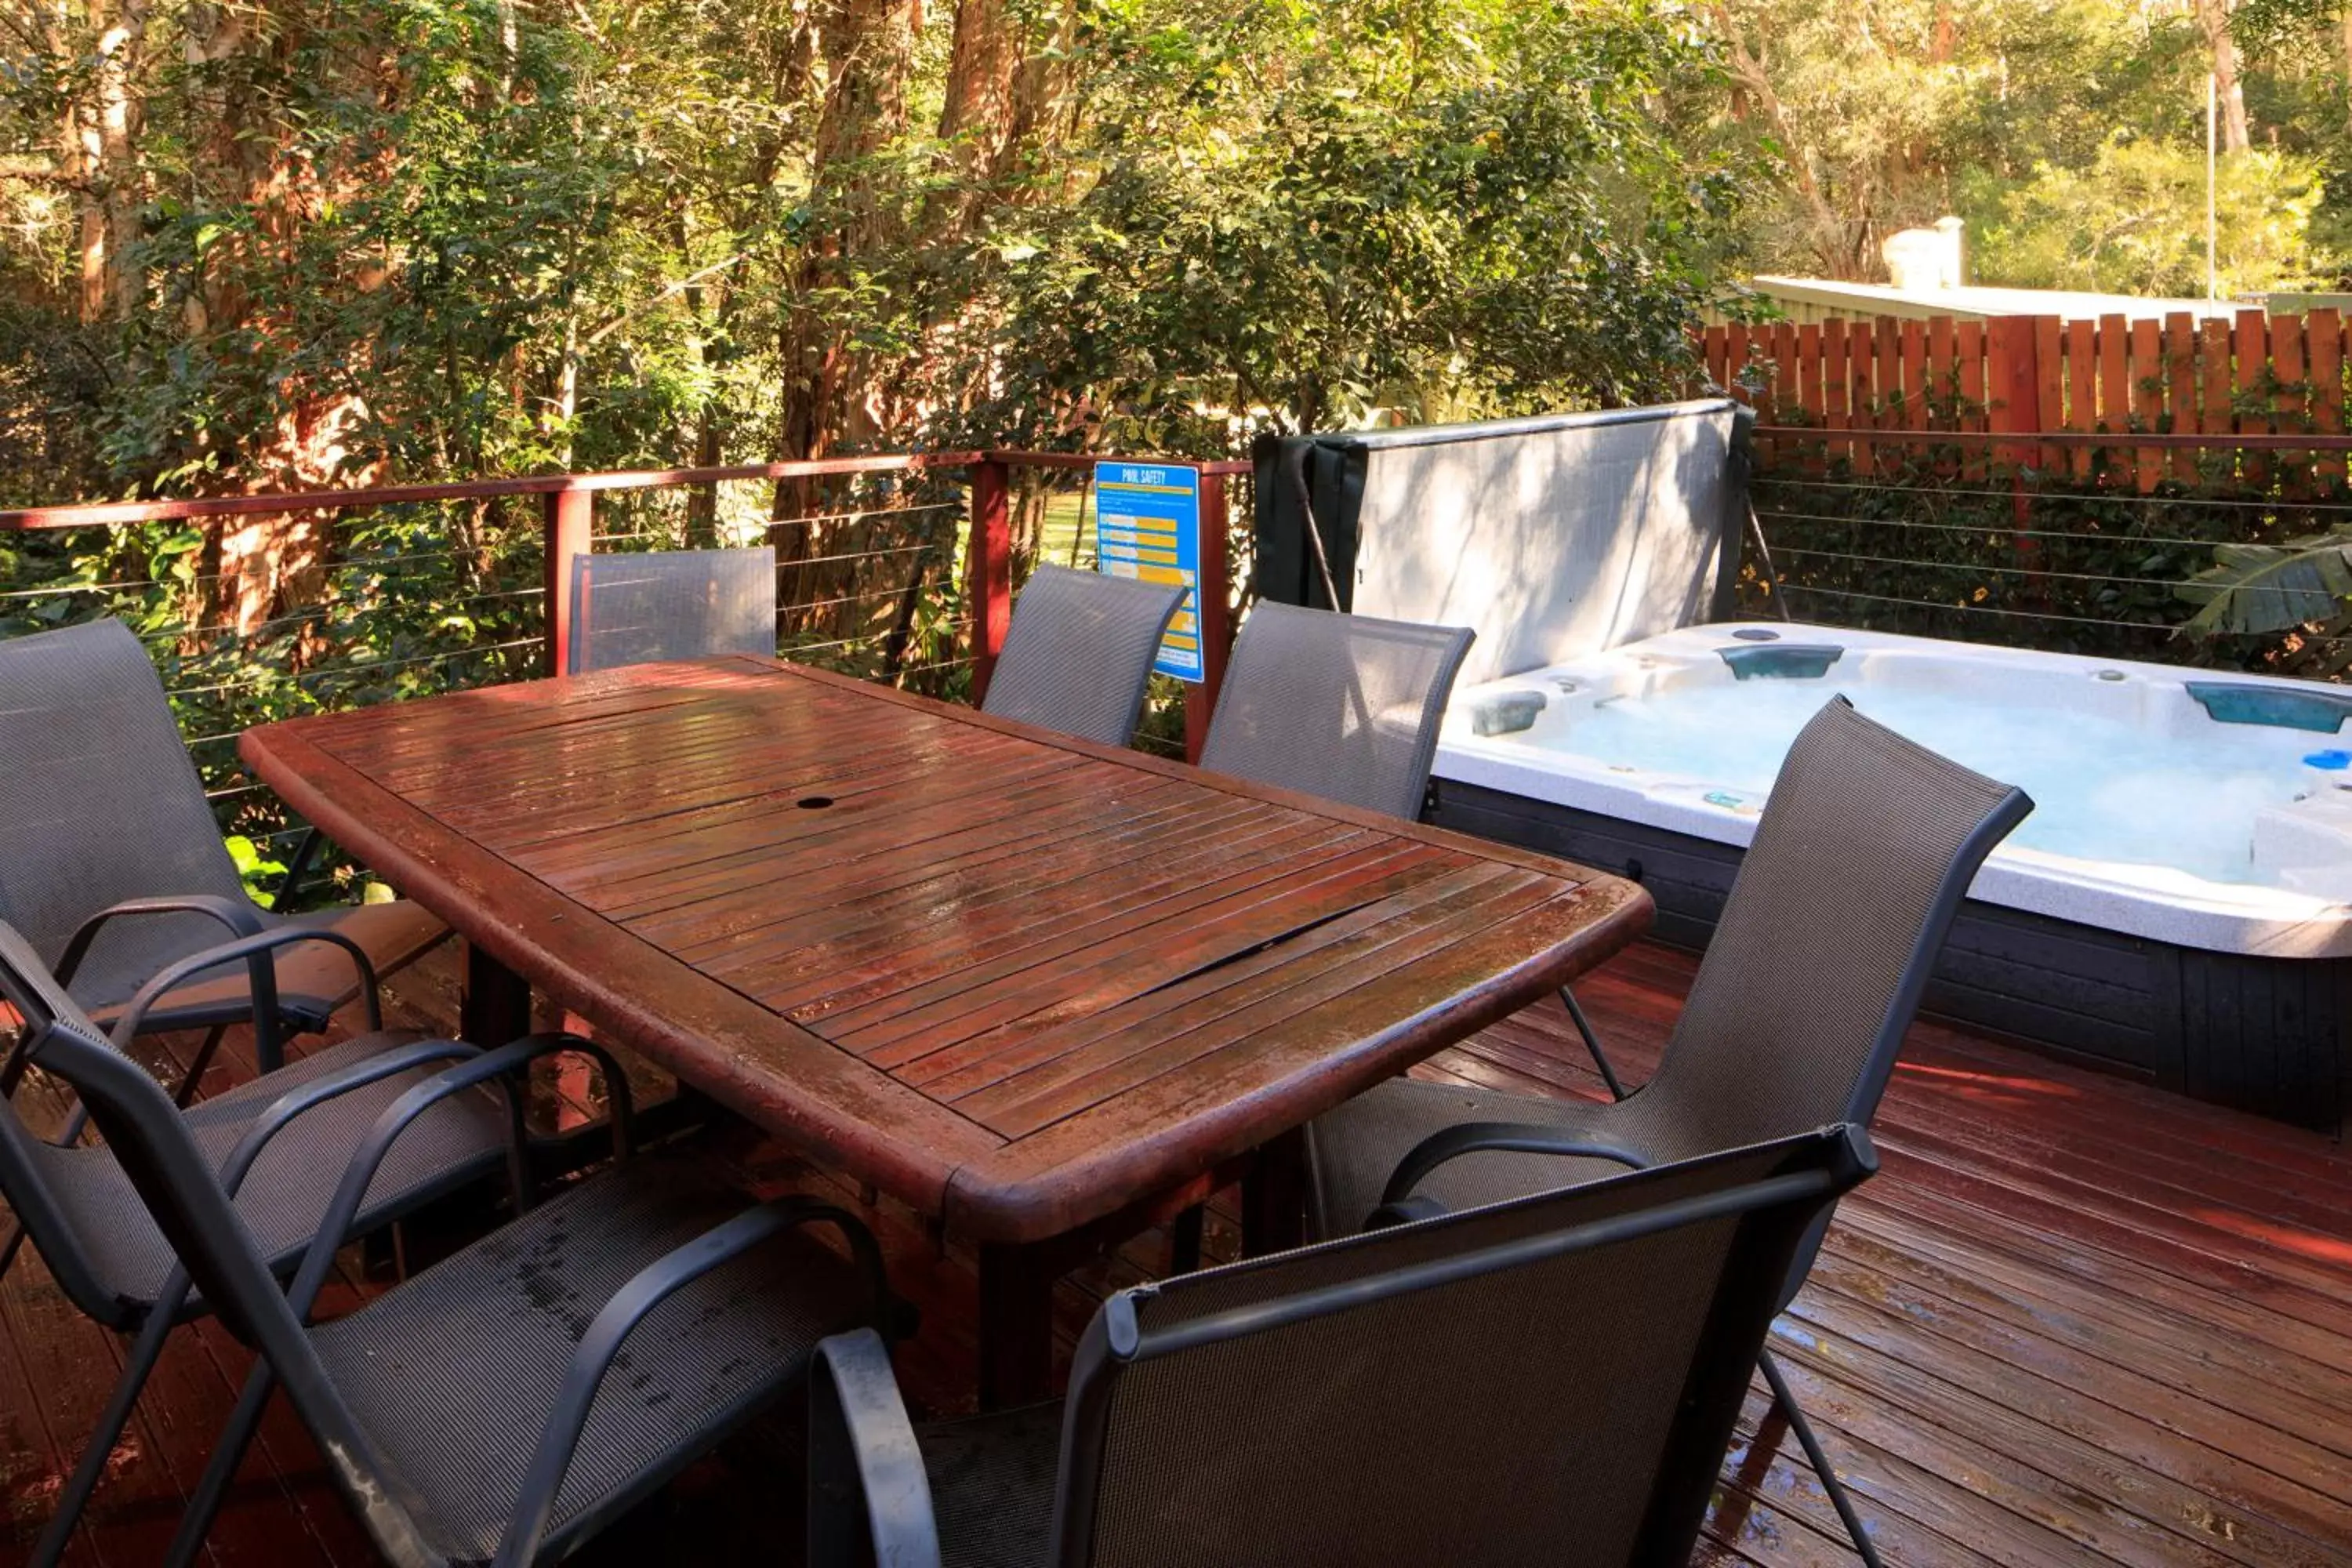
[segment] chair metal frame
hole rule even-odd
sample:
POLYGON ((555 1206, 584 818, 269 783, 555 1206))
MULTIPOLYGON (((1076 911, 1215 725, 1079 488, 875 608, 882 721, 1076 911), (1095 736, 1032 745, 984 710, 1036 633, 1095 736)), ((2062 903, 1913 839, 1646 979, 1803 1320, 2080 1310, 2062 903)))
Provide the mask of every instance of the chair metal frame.
POLYGON ((1126 747, 1138 725, 1160 642, 1187 599, 1183 586, 1075 570, 1050 564, 1037 566, 1014 605, 1011 624, 981 705, 982 712, 1027 721, 1102 744, 1126 747), (1115 707, 1104 703, 1101 710, 1116 716, 1097 728, 1040 716, 1035 710, 1056 679, 1066 679, 1081 688, 1078 701, 1098 697, 1107 689, 1120 700, 1115 707), (1096 610, 1107 619, 1126 616, 1127 624, 1103 630, 1090 626, 1093 642, 1118 645, 1090 649, 1101 659, 1114 655, 1128 664, 1079 668, 1072 644, 1083 640, 1074 629, 1047 624, 1041 631, 1040 619, 1083 608, 1096 610), (1155 623, 1146 626, 1143 616, 1154 596, 1160 601, 1155 623), (1024 622, 1024 607, 1042 587, 1045 595, 1024 622), (1006 698, 1029 712, 1006 712, 1006 698), (1123 646, 1131 635, 1137 647, 1123 646))
MULTIPOLYGON (((175 1565, 194 1561, 250 1440, 273 1384, 282 1384, 321 1447, 339 1488, 384 1556, 404 1567, 441 1563, 382 1468, 357 1415, 343 1402, 305 1331, 309 1313, 386 1156, 417 1118, 450 1097, 495 1083, 520 1126, 519 1073, 536 1058, 557 1052, 586 1051, 612 1073, 614 1150, 624 1163, 634 1151, 626 1083, 600 1047, 568 1034, 537 1035, 487 1052, 455 1041, 421 1042, 293 1089, 270 1108, 216 1171, 204 1156, 158 1084, 97 1035, 15 933, 0 926, 0 988, 26 1023, 33 1062, 75 1088, 182 1264, 141 1330, 159 1342, 192 1289, 259 1358, 165 1559, 175 1565), (233 1196, 268 1142, 308 1109, 393 1074, 436 1059, 455 1065, 411 1087, 381 1113, 351 1158, 286 1290, 237 1220, 233 1196)), ((495 1562, 509 1568, 562 1553, 665 1480, 691 1456, 676 1457, 670 1468, 642 1473, 551 1531, 557 1496, 601 1385, 631 1330, 677 1291, 761 1243, 807 1224, 830 1224, 844 1236, 874 1300, 872 1321, 896 1331, 905 1320, 888 1287, 879 1246, 856 1217, 830 1205, 792 1196, 752 1206, 645 1266, 599 1310, 576 1351, 554 1408, 548 1413, 495 1562)), ((71 1521, 54 1521, 39 1562, 54 1562, 70 1537, 71 1521)), ((526 1181, 514 1193, 520 1209, 530 1202, 526 1181)), ((509 1173, 523 1169, 518 1143, 509 1173)))
MULTIPOLYGON (((84 1510, 104 1477, 106 1463, 175 1326, 215 1307, 210 1291, 198 1300, 187 1268, 172 1269, 151 1302, 130 1301, 103 1287, 68 1217, 18 1142, 31 1137, 13 1117, 0 1137, 0 1183, 17 1218, 0 1271, 31 1235, 68 1300, 92 1320, 133 1336, 122 1371, 31 1559, 43 1568, 61 1560, 84 1510)), ((325 941, 355 950, 340 933, 283 927, 186 957, 152 978, 126 1006, 110 1041, 98 1032, 18 933, 0 923, 0 991, 21 1019, 17 1049, 30 1063, 48 1068, 60 1054, 75 1065, 60 1076, 76 1087, 100 1058, 131 1075, 176 1118, 181 1110, 121 1048, 141 1031, 145 1007, 194 972, 231 958, 304 941, 325 941)), ((230 1206, 271 1142, 321 1105, 393 1077, 437 1063, 485 1060, 478 1047, 447 1039, 400 1044, 286 1090, 257 1115, 215 1171, 198 1154, 194 1163, 230 1206)), ((589 1055, 607 1078, 616 1146, 628 1139, 632 1110, 625 1077, 604 1049, 575 1036, 534 1036, 497 1055, 497 1068, 467 1078, 466 1086, 496 1080, 508 1108, 507 1178, 517 1208, 528 1208, 530 1194, 519 1070, 537 1057, 563 1051, 589 1055)), ((362 1234, 354 1224, 368 1193, 365 1180, 347 1194, 339 1187, 311 1240, 293 1254, 269 1261, 269 1271, 294 1276, 316 1264, 315 1291, 339 1247, 362 1234)), ((378 1226, 466 1186, 483 1173, 467 1165, 409 1193, 374 1219, 378 1226)), ((444 1095, 435 1095, 379 1141, 370 1140, 369 1181, 400 1131, 444 1095)), ((371 1033, 382 1027, 375 977, 363 953, 358 952, 371 1033)), ((83 1095, 56 1147, 78 1142, 96 1107, 83 1095)), ((110 1152, 137 1180, 123 1146, 110 1141, 110 1152)), ((397 1105, 409 1103, 438 1079, 412 1089, 397 1105)), ((110 1064, 100 1076, 120 1077, 110 1064)))
MULTIPOLYGON (((1465 1251, 1443 1252, 1366 1275, 1202 1314, 1157 1330, 1139 1324, 1134 1304, 1159 1288, 1141 1286, 1108 1297, 1079 1348, 1065 1405, 1050 1559, 1056 1568, 1083 1568, 1091 1561, 1094 1501, 1118 1376, 1124 1367, 1212 1347, 1566 1255, 1637 1240, 1688 1225, 1738 1216, 1744 1224, 1729 1246, 1706 1327, 1750 1323, 1760 1336, 1773 1313, 1753 1280, 1758 1266, 1801 1247, 1811 1210, 1825 1207, 1876 1171, 1876 1154, 1864 1131, 1849 1123, 1763 1146, 1784 1156, 1769 1175, 1465 1251)), ((886 1344, 863 1330, 824 1341, 811 1386, 808 1568, 846 1568, 865 1558, 902 1568, 939 1568, 942 1547, 919 1440, 900 1397, 886 1344)), ((1754 1361, 1736 1336, 1702 1332, 1650 1494, 1633 1561, 1682 1562, 1697 1536, 1754 1361)), ((1311 1254, 1363 1244, 1362 1235, 1303 1249, 1311 1254)), ((1760 1152, 1754 1149, 1701 1157, 1691 1167, 1760 1152)), ((1443 1212, 1412 1223, 1442 1227, 1463 1215, 1443 1212)), ((1281 1255, 1235 1267, 1282 1268, 1281 1255)), ((1558 1192, 1513 1202, 1557 1201, 1558 1192)))
MULTIPOLYGON (((1351 626, 1448 635, 1450 642, 1437 653, 1432 681, 1422 695, 1408 775, 1412 782, 1411 799, 1366 806, 1415 821, 1423 812, 1440 727, 1456 676, 1476 637, 1473 628, 1431 626, 1262 601, 1244 624, 1229 659, 1217 709, 1202 752, 1201 766, 1328 798, 1339 798, 1307 782, 1269 776, 1265 770, 1234 766, 1234 728, 1244 700, 1256 666, 1274 656, 1258 653, 1286 628, 1307 637, 1346 637, 1351 626)), ((1359 721, 1370 727, 1378 716, 1363 709, 1357 691, 1359 721)))
MULTIPOLYGON (((872 1294, 875 1321, 897 1333, 907 1317, 890 1290, 880 1247, 856 1216, 818 1200, 791 1195, 754 1205, 646 1265, 601 1308, 582 1338, 554 1407, 549 1412, 492 1568, 520 1568, 598 1531, 676 1472, 649 1472, 567 1521, 562 1532, 551 1539, 550 1523, 567 1469, 592 1412, 595 1396, 631 1331, 678 1290, 766 1241, 806 1224, 830 1224, 843 1236, 872 1294)), ((246 1323, 260 1354, 164 1559, 169 1568, 193 1563, 249 1445, 273 1387, 282 1378, 304 1419, 327 1447, 335 1425, 357 1426, 299 1333, 332 1265, 336 1227, 348 1226, 383 1160, 401 1133, 435 1103, 488 1082, 506 1083, 537 1057, 569 1047, 574 1036, 538 1035, 461 1062, 413 1089, 383 1112, 348 1167, 318 1234, 283 1300, 284 1316, 265 1314, 246 1323)), ((348 1454, 335 1451, 336 1479, 382 1552, 403 1567, 442 1563, 408 1521, 383 1518, 390 1494, 378 1477, 364 1473, 364 1437, 348 1454)), ((615 1121, 615 1163, 626 1161, 635 1152, 624 1121, 615 1121)))
POLYGON ((740 648, 717 637, 709 625, 702 626, 704 646, 694 653, 665 652, 660 658, 711 657, 732 652, 757 652, 772 658, 776 653, 776 554, 772 546, 598 553, 585 552, 573 556, 569 587, 572 630, 565 674, 575 676, 654 659, 631 658, 600 661, 596 656, 595 578, 601 572, 617 572, 656 562, 669 563, 700 562, 711 568, 706 583, 712 590, 720 586, 724 571, 760 572, 767 582, 766 633, 758 648, 740 648))
MULTIPOLYGON (((1843 1113, 1847 1123, 1866 1128, 1879 1105, 1949 930, 1985 858, 2032 811, 2032 798, 2013 786, 1963 841, 1941 879, 1843 1113)), ((1486 1121, 1463 1122, 1433 1133, 1406 1153, 1391 1175, 1375 1224, 1427 1215, 1438 1206, 1415 1191, 1430 1173, 1452 1160, 1477 1152, 1511 1152, 1605 1160, 1640 1169, 1653 1163, 1635 1150, 1541 1124, 1486 1121)), ((1851 1498, 1768 1348, 1758 1360, 1776 1403, 1831 1499, 1859 1554, 1871 1568, 1880 1568, 1880 1560, 1851 1498)), ((1614 1101, 1622 1104, 1641 1090, 1627 1090, 1571 988, 1562 986, 1559 996, 1614 1101)), ((1828 1215, 1801 1249, 1784 1289, 1779 1310, 1785 1310, 1802 1286, 1828 1227, 1828 1215)))
MULTIPOLYGON (((120 900, 82 918, 56 959, 51 973, 69 990, 98 938, 114 922, 184 915, 201 916, 222 928, 224 943, 234 943, 286 927, 290 910, 285 906, 318 854, 324 839, 317 827, 308 827, 299 840, 281 884, 279 907, 265 910, 242 894, 240 878, 214 834, 205 855, 215 891, 191 892, 177 889, 120 900)), ((271 948, 263 946, 227 951, 214 948, 215 964, 178 968, 184 982, 217 964, 242 961, 247 974, 247 995, 240 1005, 217 1004, 158 1024, 158 1027, 200 1027, 207 1030, 180 1092, 184 1104, 233 1024, 247 1023, 253 1030, 257 1065, 266 1072, 283 1066, 285 1038, 325 1028, 327 1016, 291 1009, 280 994, 271 948)), ((73 636, 89 639, 79 657, 94 672, 98 698, 136 705, 142 710, 131 721, 169 733, 177 751, 180 734, 166 695, 143 648, 127 627, 110 618, 36 636, 73 636), (135 660, 138 677, 127 674, 135 660)), ((11 1092, 23 1068, 21 1054, 14 1052, 0 1066, 0 1096, 11 1092)), ((182 752, 184 784, 201 805, 201 782, 182 752)), ((150 1011, 173 1012, 159 994, 150 999, 150 1011)))

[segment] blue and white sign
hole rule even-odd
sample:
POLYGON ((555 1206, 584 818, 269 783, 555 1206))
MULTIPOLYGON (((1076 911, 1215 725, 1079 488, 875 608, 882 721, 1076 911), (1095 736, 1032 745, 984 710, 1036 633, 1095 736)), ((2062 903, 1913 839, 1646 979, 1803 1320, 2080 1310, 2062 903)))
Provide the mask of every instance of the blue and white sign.
POLYGON ((1198 470, 1189 468, 1106 462, 1096 465, 1095 477, 1098 570, 1103 574, 1184 585, 1186 596, 1165 637, 1154 666, 1155 671, 1197 683, 1203 679, 1198 607, 1201 516, 1198 470))

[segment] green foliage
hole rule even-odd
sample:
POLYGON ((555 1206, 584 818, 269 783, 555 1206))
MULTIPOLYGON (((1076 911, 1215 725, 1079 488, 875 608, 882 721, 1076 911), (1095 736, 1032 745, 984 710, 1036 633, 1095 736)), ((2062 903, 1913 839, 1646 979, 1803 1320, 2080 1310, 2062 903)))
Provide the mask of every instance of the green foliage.
POLYGON ((262 846, 244 835, 232 834, 226 837, 225 844, 246 888, 257 902, 266 908, 274 906, 278 883, 287 871, 286 865, 269 855, 262 846))
POLYGON ((2346 603, 2352 598, 2352 534, 2303 536, 2274 545, 2224 542, 2214 547, 2214 564, 2179 585, 2177 592, 2184 601, 2201 606, 2184 629, 2200 634, 2288 632, 2308 625, 2346 620, 2346 603))
POLYGON ((2144 493, 2129 449, 2089 452, 2084 468, 2016 468, 1988 459, 1981 447, 1923 447, 1854 466, 1832 441, 1790 454, 1756 484, 1756 505, 1778 581, 1751 560, 1741 592, 1751 613, 1774 614, 1778 596, 1798 618, 2102 657, 2333 678, 2352 665, 2352 541, 2330 528, 2348 492, 2306 462, 2253 458, 2221 450, 2200 456, 2194 479, 2167 475, 2144 493))
MULTIPOLYGON (((1977 254, 1980 276, 2007 285, 2177 297, 2202 297, 2206 288, 2204 153, 2182 143, 2116 135, 2104 142, 2087 168, 2039 164, 2025 181, 2010 185, 1998 198, 1999 218, 1980 231, 1977 254)), ((2220 160, 2216 188, 2219 282, 2225 299, 2255 290, 2312 287, 2334 263, 2315 243, 2313 222, 2326 193, 2319 169, 2306 156, 2256 147, 2220 160)))
POLYGON ((1955 212, 1978 230, 1999 216, 2003 193, 2041 168, 2086 170, 2109 137, 2195 138, 2201 146, 2204 68, 2200 40, 2183 9, 2150 7, 2131 0, 1882 0, 1861 12, 1839 0, 1732 0, 1711 9, 1732 60, 1729 98, 1685 106, 1685 140, 1702 135, 1758 147, 1779 161, 1782 177, 1758 195, 1742 233, 1756 270, 1883 280, 1878 246, 1890 233, 1955 212))
MULTIPOLYGON (((1717 8, 1734 59, 1733 97, 1697 125, 1768 148, 1782 160, 1783 179, 1756 203, 1743 230, 1756 270, 1884 280, 1879 245, 1894 231, 1956 213, 1969 226, 1972 282, 2203 295, 2206 83, 2213 58, 2191 5, 2150 6, 2138 0, 1892 0, 1856 13, 1833 0, 1736 0, 1717 8)), ((2231 25, 2249 63, 2242 80, 2254 145, 2221 160, 2220 226, 2224 291, 2291 287, 2338 277, 2352 251, 2352 150, 2340 0, 2239 0, 2231 25)))
POLYGON ((1379 409, 1451 415, 1638 400, 1664 393, 1685 363, 1685 323, 1717 292, 1695 239, 1722 226, 1738 205, 1736 166, 1685 156, 1643 109, 1655 95, 1695 86, 1711 68, 1699 44, 1649 4, 1605 7, 1549 2, 1516 6, 1253 5, 1236 25, 1172 32, 1156 6, 1107 7, 1091 47, 1095 86, 1116 104, 1073 154, 1087 180, 1083 197, 1058 209, 1013 209, 991 240, 1002 266, 1008 383, 983 417, 1014 422, 1053 406, 1075 382, 1116 405, 1123 445, 1216 450, 1236 417, 1296 429, 1359 421, 1379 409))

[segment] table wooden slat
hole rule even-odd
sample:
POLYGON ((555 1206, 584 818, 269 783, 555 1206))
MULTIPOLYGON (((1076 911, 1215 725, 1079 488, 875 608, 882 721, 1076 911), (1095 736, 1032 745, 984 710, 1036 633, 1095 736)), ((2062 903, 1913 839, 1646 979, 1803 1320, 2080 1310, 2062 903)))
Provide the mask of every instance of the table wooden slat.
POLYGON ((1647 922, 1648 899, 1632 885, 1559 862, 1067 739, 818 671, 738 658, 604 672, 269 725, 247 735, 244 754, 280 795, 500 963, 740 1112, 986 1243, 1030 1243, 1076 1229, 1188 1181, 1535 998, 1613 952, 1647 922))

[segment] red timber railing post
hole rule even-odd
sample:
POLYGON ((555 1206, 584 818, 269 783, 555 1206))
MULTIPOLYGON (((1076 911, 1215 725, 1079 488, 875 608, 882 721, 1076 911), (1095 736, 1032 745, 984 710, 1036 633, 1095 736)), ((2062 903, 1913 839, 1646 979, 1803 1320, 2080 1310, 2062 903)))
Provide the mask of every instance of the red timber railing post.
POLYGON ((1232 640, 1228 575, 1229 530, 1225 475, 1203 469, 1199 476, 1199 504, 1202 532, 1196 598, 1203 679, 1185 694, 1185 752, 1187 762, 1199 763, 1221 689, 1232 640))
POLYGON ((983 458, 970 468, 970 535, 967 545, 968 602, 971 610, 974 668, 971 699, 975 706, 984 700, 997 658, 1003 647, 1011 618, 1011 543, 1008 465, 1001 460, 983 458))
POLYGON ((543 495, 545 577, 546 674, 562 675, 569 667, 572 627, 571 584, 573 557, 592 552, 594 490, 567 488, 549 491, 543 495))
MULTIPOLYGON (((2030 316, 1993 317, 1987 324, 1988 384, 1991 430, 2000 433, 2032 433, 2042 430, 2036 321, 2030 316)), ((2010 467, 2017 546, 2021 556, 2030 556, 2033 549, 2030 531, 2030 500, 2022 471, 2037 459, 2034 443, 2003 442, 1996 448, 1996 460, 2010 467)))

